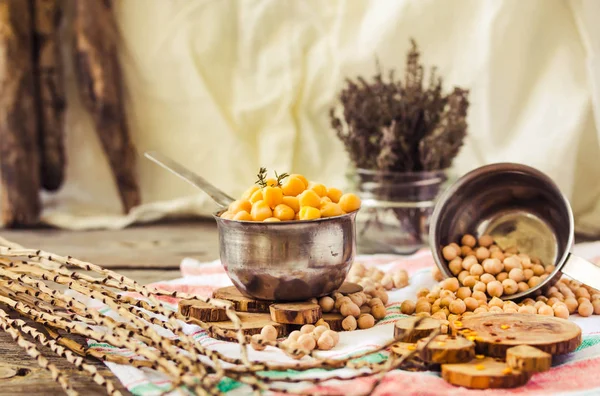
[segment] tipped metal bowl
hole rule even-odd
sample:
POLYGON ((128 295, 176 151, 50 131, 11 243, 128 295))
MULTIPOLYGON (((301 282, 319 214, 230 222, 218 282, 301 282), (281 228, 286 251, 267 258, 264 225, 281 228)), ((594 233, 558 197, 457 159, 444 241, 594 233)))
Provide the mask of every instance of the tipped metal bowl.
POLYGON ((218 226, 221 261, 228 275, 234 284, 242 293, 257 299, 281 301, 298 301, 326 295, 338 289, 343 282, 352 264, 355 254, 355 222, 356 212, 333 217, 307 221, 291 221, 267 223, 230 220, 219 217, 222 211, 213 214, 218 226))

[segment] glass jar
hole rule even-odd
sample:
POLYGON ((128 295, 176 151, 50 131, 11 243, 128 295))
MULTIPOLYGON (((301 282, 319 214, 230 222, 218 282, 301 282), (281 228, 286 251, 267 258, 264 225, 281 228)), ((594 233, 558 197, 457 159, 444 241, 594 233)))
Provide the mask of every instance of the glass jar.
POLYGON ((357 237, 357 246, 359 253, 378 253, 411 254, 428 244, 429 221, 437 198, 447 185, 447 171, 392 172, 357 169, 354 175, 354 187, 362 202, 361 208, 357 215, 356 223, 357 237))

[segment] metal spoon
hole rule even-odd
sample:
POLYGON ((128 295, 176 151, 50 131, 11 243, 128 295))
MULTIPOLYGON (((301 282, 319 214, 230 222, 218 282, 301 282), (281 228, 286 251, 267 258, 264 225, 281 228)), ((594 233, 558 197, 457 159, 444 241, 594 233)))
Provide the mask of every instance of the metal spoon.
POLYGON ((207 194, 221 207, 228 207, 230 203, 235 200, 203 178, 172 159, 156 151, 150 151, 143 154, 149 159, 203 191, 207 194))

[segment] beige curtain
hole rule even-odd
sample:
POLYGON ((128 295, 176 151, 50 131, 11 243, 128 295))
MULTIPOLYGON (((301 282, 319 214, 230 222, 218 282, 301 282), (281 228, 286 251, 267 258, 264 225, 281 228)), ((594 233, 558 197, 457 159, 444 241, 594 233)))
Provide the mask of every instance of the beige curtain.
MULTIPOLYGON (((600 126, 600 2, 593 0, 370 0, 228 0, 119 0, 115 6, 124 43, 122 53, 128 96, 128 115, 138 152, 156 148, 184 163, 232 195, 238 195, 252 182, 259 167, 303 173, 309 178, 344 187, 347 158, 329 123, 328 113, 346 76, 372 76, 377 57, 385 68, 403 69, 410 36, 416 38, 426 65, 437 65, 448 90, 454 85, 470 88, 469 136, 452 170, 457 175, 489 162, 514 161, 535 166, 552 176, 573 204, 578 231, 600 233, 600 149, 596 124, 600 126)), ((207 197, 142 157, 137 162, 144 204, 125 216, 121 215, 117 191, 89 119, 77 101, 73 75, 69 76, 67 130, 69 161, 65 186, 56 194, 45 194, 43 220, 64 228, 123 227, 136 221, 146 221, 177 214, 210 214, 215 208, 207 197)))

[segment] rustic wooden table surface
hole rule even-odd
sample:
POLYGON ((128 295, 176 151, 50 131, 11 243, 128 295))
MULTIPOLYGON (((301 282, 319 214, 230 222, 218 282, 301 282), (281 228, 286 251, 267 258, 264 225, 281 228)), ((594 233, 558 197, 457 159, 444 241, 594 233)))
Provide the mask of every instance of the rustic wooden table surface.
MULTIPOLYGON (((182 258, 191 257, 206 261, 218 258, 218 238, 215 224, 211 221, 180 221, 132 227, 124 230, 76 232, 51 229, 23 230, 4 230, 0 232, 3 237, 29 248, 37 248, 63 255, 69 255, 113 269, 143 284, 147 284, 160 280, 174 279, 180 276, 179 267, 182 258)), ((54 382, 46 370, 39 368, 35 360, 26 355, 22 349, 17 346, 7 334, 2 332, 0 336, 0 395, 60 395, 65 394, 58 384, 54 382)), ((82 374, 62 358, 52 358, 53 354, 48 348, 39 347, 46 357, 67 373, 77 391, 84 395, 106 395, 104 388, 97 385, 86 375, 82 374)), ((119 384, 122 394, 129 394, 105 365, 97 360, 88 359, 89 363, 96 365, 103 375, 119 384)))

